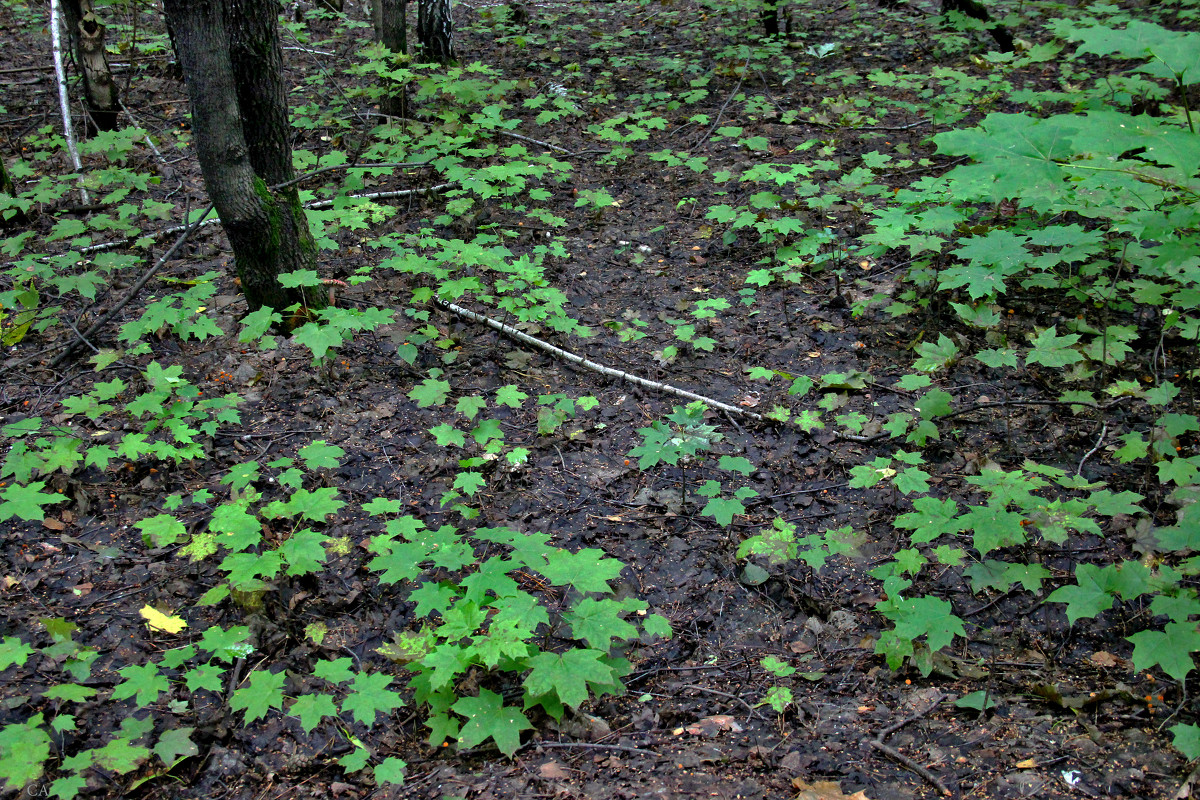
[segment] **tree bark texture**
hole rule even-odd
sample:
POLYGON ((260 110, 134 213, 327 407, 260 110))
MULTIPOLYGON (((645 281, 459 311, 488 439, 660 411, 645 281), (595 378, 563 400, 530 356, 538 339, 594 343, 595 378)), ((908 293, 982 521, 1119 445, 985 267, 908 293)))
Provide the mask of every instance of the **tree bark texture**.
POLYGON ((120 107, 119 94, 108 63, 105 46, 105 27, 94 13, 91 0, 64 0, 62 5, 72 53, 82 78, 84 104, 90 119, 90 127, 96 130, 107 131, 116 129, 120 107))
POLYGON ((420 57, 423 62, 430 63, 449 64, 455 60, 453 44, 453 23, 450 0, 417 0, 418 4, 417 38, 420 46, 420 57))
MULTIPOLYGON (((407 0, 374 0, 373 11, 378 10, 375 16, 377 40, 394 53, 407 55, 407 0)), ((381 112, 389 116, 407 118, 407 87, 385 79, 383 88, 386 92, 380 108, 381 112)))
POLYGON ((276 190, 269 188, 294 178, 276 14, 279 8, 270 0, 165 0, 164 7, 175 31, 178 53, 191 103, 193 137, 206 187, 229 239, 244 294, 252 312, 266 305, 281 312, 297 304, 316 310, 327 303, 318 289, 287 289, 279 283, 278 274, 316 267, 316 249, 295 186, 276 190))

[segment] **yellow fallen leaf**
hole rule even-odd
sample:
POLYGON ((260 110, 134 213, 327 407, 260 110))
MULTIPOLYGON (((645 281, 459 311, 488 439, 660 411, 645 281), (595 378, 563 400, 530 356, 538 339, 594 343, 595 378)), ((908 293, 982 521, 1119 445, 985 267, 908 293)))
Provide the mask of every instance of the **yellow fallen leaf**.
POLYGON ((1029 759, 1023 760, 1016 763, 1016 768, 1021 769, 1032 769, 1037 767, 1036 759, 1029 759))
POLYGON ((141 616, 147 620, 147 626, 152 630, 157 630, 173 634, 178 633, 188 625, 182 617, 168 615, 149 605, 145 605, 139 612, 141 616))

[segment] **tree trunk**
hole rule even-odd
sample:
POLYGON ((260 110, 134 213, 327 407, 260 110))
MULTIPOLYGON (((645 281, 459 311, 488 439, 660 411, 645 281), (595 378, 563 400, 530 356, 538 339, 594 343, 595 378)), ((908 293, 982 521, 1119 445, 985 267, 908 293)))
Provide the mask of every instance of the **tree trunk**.
MULTIPOLYGON (((991 17, 986 7, 978 0, 942 0, 941 11, 943 15, 951 11, 957 11, 969 17, 985 22, 991 22, 991 17)), ((1014 38, 1003 25, 996 25, 989 28, 990 33, 1002 52, 1013 52, 1014 46, 1014 38)))
POLYGON ((267 306, 281 312, 298 305, 313 311, 328 302, 317 288, 289 289, 279 283, 278 274, 316 267, 316 249, 295 187, 271 188, 294 178, 276 13, 279 8, 269 0, 165 0, 164 8, 174 28, 180 60, 192 107, 192 129, 205 185, 230 241, 241 284, 251 311, 267 306))
MULTIPOLYGON (((407 19, 406 12, 407 0, 373 0, 373 13, 377 40, 395 54, 407 55, 407 19)), ((385 95, 379 107, 382 114, 407 119, 407 86, 385 79, 384 87, 385 95)))
POLYGON ((94 130, 107 131, 116 129, 120 106, 119 95, 107 59, 105 44, 105 27, 93 12, 91 0, 64 0, 62 7, 73 55, 82 78, 84 104, 90 119, 90 128, 94 130))
POLYGON ((425 63, 449 64, 455 60, 453 45, 453 23, 450 0, 418 0, 417 36, 420 47, 419 57, 425 63))
POLYGON ((778 37, 780 33, 779 14, 778 0, 766 0, 762 11, 760 15, 760 22, 763 27, 765 35, 770 38, 778 37))

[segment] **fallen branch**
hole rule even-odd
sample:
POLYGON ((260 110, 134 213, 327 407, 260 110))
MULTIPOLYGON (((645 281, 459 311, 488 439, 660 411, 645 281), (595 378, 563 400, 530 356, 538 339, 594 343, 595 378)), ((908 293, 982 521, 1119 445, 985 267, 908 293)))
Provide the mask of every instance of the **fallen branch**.
MULTIPOLYGON (((214 207, 210 204, 195 221, 186 226, 175 242, 133 285, 123 299, 110 309, 86 330, 80 338, 86 341, 93 334, 119 313, 141 290, 145 285, 161 268, 202 223, 204 219, 214 207)), ((51 366, 57 366, 73 352, 79 343, 73 341, 51 362, 51 366)))
POLYGON ((876 739, 868 739, 868 744, 909 769, 924 779, 937 789, 944 796, 950 797, 952 793, 939 779, 923 766, 891 747, 876 739))
POLYGON ((486 325, 511 338, 594 372, 633 383, 640 386, 690 400, 702 402, 710 407, 758 421, 767 421, 763 416, 671 385, 647 379, 588 360, 529 335, 510 326, 457 305, 434 298, 435 302, 441 307, 463 318, 486 325))
POLYGON ((883 742, 885 738, 906 725, 925 716, 938 706, 943 699, 943 695, 938 693, 924 709, 918 711, 880 731, 876 738, 867 740, 868 744, 909 769, 924 779, 941 792, 942 796, 951 796, 952 792, 931 772, 926 768, 883 742))

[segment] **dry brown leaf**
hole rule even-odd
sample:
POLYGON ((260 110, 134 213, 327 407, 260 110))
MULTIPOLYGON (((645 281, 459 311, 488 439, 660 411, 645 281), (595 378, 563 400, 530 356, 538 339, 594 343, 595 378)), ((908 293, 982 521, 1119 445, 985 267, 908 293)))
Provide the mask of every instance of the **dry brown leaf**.
POLYGON ((1108 668, 1118 666, 1122 663, 1120 658, 1106 651, 1096 651, 1091 654, 1090 659, 1096 666, 1108 668))
POLYGON ((542 765, 538 768, 539 776, 544 779, 551 780, 564 780, 568 778, 568 774, 558 762, 554 761, 550 761, 542 765))
POLYGON ((742 732, 742 728, 731 715, 713 715, 701 719, 687 727, 687 732, 694 735, 713 736, 722 731, 742 732))
POLYGON ((793 778, 792 785, 800 792, 794 800, 870 800, 863 790, 850 795, 843 794, 839 784, 833 781, 817 781, 810 784, 799 778, 793 778))
POLYGON ((45 517, 42 522, 42 526, 50 530, 59 531, 65 530, 66 525, 61 521, 51 517, 45 517))

